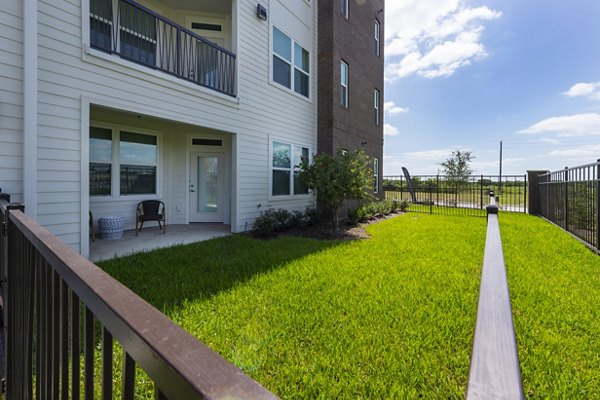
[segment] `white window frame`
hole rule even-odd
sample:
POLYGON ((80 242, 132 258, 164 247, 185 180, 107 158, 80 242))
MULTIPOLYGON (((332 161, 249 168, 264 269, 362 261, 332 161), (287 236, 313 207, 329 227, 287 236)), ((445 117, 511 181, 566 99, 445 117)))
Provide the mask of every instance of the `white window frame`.
POLYGON ((312 160, 312 153, 311 146, 305 144, 293 143, 288 140, 275 137, 270 137, 269 144, 269 155, 268 159, 269 165, 269 200, 286 200, 310 197, 313 195, 309 189, 308 193, 294 194, 294 172, 298 171, 301 160, 295 160, 295 149, 300 148, 304 148, 308 149, 309 159, 310 163, 312 160), (273 146, 275 142, 291 146, 291 153, 290 168, 277 167, 273 167, 273 146), (291 194, 281 195, 273 195, 273 170, 288 171, 290 172, 289 193, 291 194))
POLYGON ((349 108, 349 65, 343 60, 341 60, 340 67, 340 91, 341 89, 340 98, 340 106, 344 108, 349 108), (345 66, 346 75, 344 77, 343 71, 345 66))
POLYGON ((381 27, 380 23, 376 18, 374 26, 374 35, 376 50, 375 48, 375 53, 378 58, 381 54, 380 38, 381 32, 381 27))
POLYGON ((349 0, 340 0, 340 12, 342 16, 346 19, 349 19, 349 0))
POLYGON ((312 100, 312 79, 310 71, 312 67, 312 53, 307 49, 284 30, 272 23, 270 31, 271 42, 270 47, 270 65, 271 69, 270 78, 270 82, 277 87, 290 92, 304 99, 312 100), (275 41, 274 36, 274 30, 276 29, 290 39, 290 61, 278 55, 274 50, 275 41), (274 58, 272 57, 276 57, 281 61, 289 65, 290 67, 290 88, 274 80, 275 69, 274 58), (308 59, 309 70, 307 71, 296 66, 295 59, 295 46, 297 45, 308 53, 309 61, 308 59), (295 71, 297 70, 308 77, 308 95, 304 95, 304 94, 295 90, 295 71))
MULTIPOLYGON (((120 200, 135 200, 156 199, 160 197, 162 192, 162 132, 121 125, 116 125, 92 121, 89 126, 90 129, 95 128, 108 129, 112 131, 111 195, 90 195, 88 190, 89 198, 96 202, 120 200), (121 132, 125 132, 156 137, 156 189, 156 193, 140 194, 120 194, 121 167, 120 152, 121 132)), ((89 163, 95 162, 90 159, 88 163, 88 175, 89 173, 89 163)), ((127 165, 137 165, 134 163, 127 163, 127 165)), ((138 164, 143 166, 147 166, 151 164, 138 164)))
POLYGON ((374 117, 376 126, 379 126, 381 121, 380 120, 380 103, 381 105, 380 99, 381 97, 379 89, 375 89, 374 92, 374 117))
POLYGON ((373 158, 373 168, 374 188, 374 193, 376 194, 378 193, 379 181, 379 159, 377 158, 373 158))

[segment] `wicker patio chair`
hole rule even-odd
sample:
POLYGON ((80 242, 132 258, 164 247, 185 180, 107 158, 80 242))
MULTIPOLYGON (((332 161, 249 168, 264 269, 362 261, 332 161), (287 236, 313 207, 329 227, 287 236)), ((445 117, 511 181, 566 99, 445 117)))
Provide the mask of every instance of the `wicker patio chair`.
POLYGON ((156 200, 146 200, 138 203, 136 211, 136 237, 141 230, 144 222, 149 221, 157 221, 161 230, 162 230, 164 235, 166 232, 166 210, 165 205, 162 201, 156 200))

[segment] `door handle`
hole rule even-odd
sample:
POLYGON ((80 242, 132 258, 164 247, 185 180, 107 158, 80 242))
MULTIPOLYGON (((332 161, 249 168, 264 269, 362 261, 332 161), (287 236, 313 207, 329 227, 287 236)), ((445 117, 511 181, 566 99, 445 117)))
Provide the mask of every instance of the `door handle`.
POLYGON ((195 190, 191 189, 190 188, 190 192, 195 193, 195 190))

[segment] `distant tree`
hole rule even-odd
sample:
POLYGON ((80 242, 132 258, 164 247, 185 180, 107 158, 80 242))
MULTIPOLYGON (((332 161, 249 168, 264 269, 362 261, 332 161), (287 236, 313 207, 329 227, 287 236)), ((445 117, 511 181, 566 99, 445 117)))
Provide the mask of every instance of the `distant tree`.
POLYGON ((451 152, 450 157, 444 162, 440 163, 446 176, 448 181, 459 183, 460 182, 466 182, 473 171, 470 167, 470 162, 475 158, 470 151, 455 150, 451 152))

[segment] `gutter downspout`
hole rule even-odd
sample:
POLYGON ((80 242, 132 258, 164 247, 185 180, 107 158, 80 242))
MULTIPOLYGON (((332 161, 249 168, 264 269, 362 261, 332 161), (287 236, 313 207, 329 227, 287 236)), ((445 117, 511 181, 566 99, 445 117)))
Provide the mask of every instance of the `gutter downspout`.
POLYGON ((23 131, 23 198, 25 206, 25 212, 35 220, 37 215, 37 140, 38 118, 37 94, 38 90, 38 66, 37 49, 38 45, 37 30, 37 0, 23 0, 23 7, 23 131))

